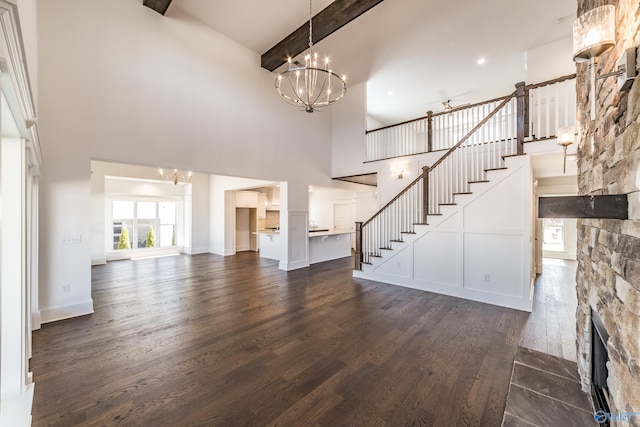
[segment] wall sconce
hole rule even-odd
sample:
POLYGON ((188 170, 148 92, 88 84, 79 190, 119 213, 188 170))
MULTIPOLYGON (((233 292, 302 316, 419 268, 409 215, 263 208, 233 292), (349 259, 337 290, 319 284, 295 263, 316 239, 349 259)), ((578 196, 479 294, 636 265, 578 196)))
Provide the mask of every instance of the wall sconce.
POLYGON ((391 173, 395 180, 396 179, 403 179, 403 175, 405 171, 404 172, 405 166, 403 165, 395 165, 397 166, 392 167, 391 173))
POLYGON ((575 134, 575 130, 573 126, 569 126, 567 127, 563 127, 558 129, 557 134, 557 144, 563 147, 563 173, 567 173, 566 172, 567 150, 568 146, 574 143, 575 134))
POLYGON ((174 169, 172 173, 164 173, 162 169, 159 169, 158 172, 161 179, 165 181, 170 181, 177 185, 177 183, 181 181, 190 183, 192 178, 192 172, 190 171, 188 172, 186 177, 179 173, 177 169, 174 169))
MULTIPOLYGON (((637 74, 636 65, 636 47, 627 48, 617 63, 616 70, 596 77, 595 72, 595 65, 599 56, 607 52, 615 46, 615 5, 605 5, 589 10, 575 20, 573 26, 573 38, 574 62, 590 61, 590 70, 591 90, 595 91, 595 85, 596 79, 601 79, 612 76, 618 76, 618 91, 626 90, 630 88, 637 74)), ((595 119, 595 99, 594 92, 590 94, 591 104, 591 120, 595 119)))
POLYGON ((611 5, 605 5, 589 10, 575 20, 573 26, 573 36, 574 58, 574 62, 583 62, 599 56, 613 48, 615 45, 615 6, 611 5))

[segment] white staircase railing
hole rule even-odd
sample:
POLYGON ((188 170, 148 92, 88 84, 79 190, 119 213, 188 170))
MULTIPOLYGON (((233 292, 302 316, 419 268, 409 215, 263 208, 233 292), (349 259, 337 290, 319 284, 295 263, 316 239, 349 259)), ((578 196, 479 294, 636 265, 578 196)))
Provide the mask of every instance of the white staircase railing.
POLYGON ((455 195, 470 192, 470 183, 486 181, 486 171, 504 168, 504 157, 524 153, 524 141, 554 138, 558 127, 571 126, 575 124, 575 74, 533 85, 517 84, 516 89, 511 95, 447 112, 430 113, 425 117, 367 132, 367 160, 371 161, 447 149, 446 153, 430 167, 424 167, 422 174, 367 221, 356 223, 356 269, 361 269, 361 263, 370 263, 372 257, 379 257, 383 249, 390 249, 394 241, 402 242, 404 233, 415 233, 415 224, 426 224, 427 215, 440 215, 440 206, 455 203, 455 195))
MULTIPOLYGON (((414 225, 425 224, 428 214, 440 214, 440 205, 453 203, 454 194, 469 192, 469 182, 483 181, 487 170, 503 167, 503 156, 518 153, 517 133, 517 101, 516 97, 517 91, 505 98, 486 116, 430 168, 425 166, 422 174, 365 223, 356 223, 356 269, 360 269, 361 263, 370 263, 371 257, 379 257, 383 249, 391 249, 392 242, 402 242, 404 233, 414 233, 414 225)), ((520 90, 520 98, 524 98, 524 92, 520 90)))
POLYGON ((529 140, 536 140, 547 139, 556 137, 556 130, 562 127, 571 126, 575 126, 576 101, 575 76, 571 75, 547 82, 525 86, 525 90, 527 94, 528 110, 528 134, 529 140))

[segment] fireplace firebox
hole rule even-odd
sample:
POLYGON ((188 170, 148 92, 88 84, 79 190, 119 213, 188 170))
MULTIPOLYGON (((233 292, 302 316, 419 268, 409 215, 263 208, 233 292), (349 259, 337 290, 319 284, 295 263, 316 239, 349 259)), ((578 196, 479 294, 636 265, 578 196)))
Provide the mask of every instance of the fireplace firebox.
MULTIPOLYGON (((595 413, 610 413, 608 384, 607 386, 608 371, 607 364, 608 360, 607 341, 609 337, 604 324, 596 312, 592 309, 591 314, 591 324, 592 328, 591 335, 591 393, 595 413)), ((604 423, 600 423, 601 426, 609 427, 610 423, 607 419, 604 423)))

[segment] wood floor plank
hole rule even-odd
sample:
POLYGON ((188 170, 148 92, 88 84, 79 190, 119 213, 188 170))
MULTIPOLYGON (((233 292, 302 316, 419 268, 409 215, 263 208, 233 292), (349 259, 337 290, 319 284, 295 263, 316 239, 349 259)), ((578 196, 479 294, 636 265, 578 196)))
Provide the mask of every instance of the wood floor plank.
POLYGON ((577 361, 576 350, 575 314, 577 306, 577 295, 575 289, 575 273, 578 262, 567 260, 543 259, 543 273, 536 279, 533 306, 533 310, 529 317, 521 334, 520 346, 526 347, 543 353, 550 354, 572 361, 577 361))
POLYGON ((36 382, 32 426, 121 425, 150 426, 204 425, 208 426, 389 425, 466 425, 499 426, 505 406, 509 378, 520 331, 527 317, 524 313, 440 295, 353 278, 351 258, 333 261, 290 272, 280 271, 276 262, 259 258, 255 253, 245 252, 228 258, 209 254, 114 262, 92 268, 92 292, 95 314, 48 324, 34 333, 31 366, 36 382))

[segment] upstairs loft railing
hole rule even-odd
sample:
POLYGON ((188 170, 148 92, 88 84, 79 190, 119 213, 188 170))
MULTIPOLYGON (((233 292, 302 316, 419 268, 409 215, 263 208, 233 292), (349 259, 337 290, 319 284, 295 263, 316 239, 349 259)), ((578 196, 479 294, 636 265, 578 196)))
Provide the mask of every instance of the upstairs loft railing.
MULTIPOLYGON (((504 97, 436 113, 428 112, 426 116, 373 130, 367 132, 366 161, 373 161, 450 149, 504 99, 504 97)), ((557 128, 575 125, 575 74, 536 84, 523 85, 524 95, 524 108, 520 119, 524 124, 524 141, 531 141, 554 138, 557 128)), ((517 114, 513 110, 510 114, 517 114)))

